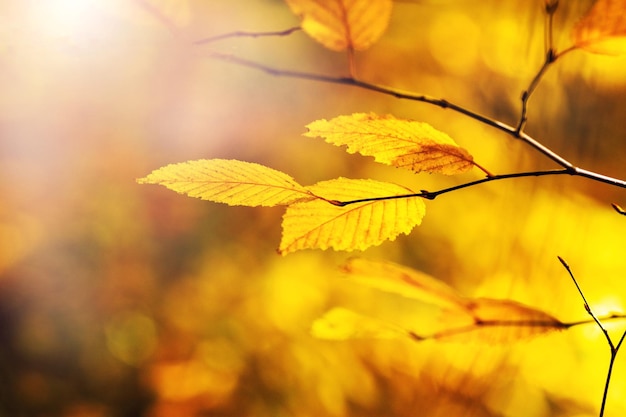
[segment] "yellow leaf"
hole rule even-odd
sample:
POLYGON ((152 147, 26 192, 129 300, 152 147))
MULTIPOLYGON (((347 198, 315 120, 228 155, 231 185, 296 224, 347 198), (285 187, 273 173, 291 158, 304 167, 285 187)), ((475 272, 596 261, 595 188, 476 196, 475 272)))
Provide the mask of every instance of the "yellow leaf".
MULTIPOLYGON (((279 251, 283 254, 309 248, 344 250, 364 249, 381 243, 386 240, 393 240, 401 233, 408 234, 414 226, 420 224, 425 212, 425 204, 419 196, 410 198, 390 199, 351 204, 343 207, 335 206, 321 199, 297 202, 288 207, 283 218, 283 233, 279 251)), ((382 197, 411 194, 412 191, 399 185, 371 180, 358 180, 339 178, 334 180, 324 181, 306 188, 313 194, 328 200, 348 201, 366 197, 382 197)))
POLYGON ((401 337, 407 334, 405 330, 384 321, 379 320, 361 315, 345 308, 333 308, 327 312, 320 318, 314 321, 311 328, 311 334, 315 337, 322 339, 337 340, 345 340, 359 338, 367 338, 384 339, 401 337))
POLYGON ((388 262, 378 262, 352 258, 343 269, 353 279, 360 283, 382 291, 396 294, 438 307, 441 313, 436 323, 441 329, 425 336, 419 329, 402 329, 395 325, 374 319, 369 320, 351 312, 333 310, 317 322, 313 334, 319 337, 342 339, 354 337, 382 337, 391 334, 408 336, 418 341, 430 339, 463 343, 472 342, 489 344, 498 343, 510 343, 571 327, 547 313, 514 301, 483 298, 472 299, 460 296, 449 286, 415 270, 388 262), (363 330, 357 327, 364 326, 363 330))
POLYGON ((626 0, 597 0, 591 8, 574 27, 572 32, 575 46, 590 52, 599 54, 614 55, 626 53, 626 0))
POLYGON ((459 146, 446 134, 437 130, 426 123, 397 119, 391 115, 381 116, 371 113, 359 113, 351 115, 339 116, 329 121, 324 119, 313 122, 307 125, 308 131, 304 136, 313 137, 323 137, 329 143, 339 146, 346 145, 348 153, 359 153, 366 156, 373 156, 377 162, 398 167, 407 168, 416 172, 425 172, 451 175, 460 173, 470 170, 475 164, 472 157, 466 150, 459 146))
POLYGON ((548 313, 542 311, 511 300, 501 300, 485 298, 468 299, 467 309, 468 317, 459 317, 455 312, 442 316, 442 325, 448 325, 447 329, 432 335, 432 338, 463 343, 467 342, 490 343, 509 343, 530 338, 551 332, 566 329, 568 326, 548 313))
POLYGON ((233 205, 254 206, 267 206, 286 205, 296 201, 316 198, 286 174, 259 164, 251 163, 236 160, 212 159, 210 160, 199 160, 169 165, 156 170, 147 176, 136 181, 141 184, 159 184, 179 193, 205 200, 233 205))
POLYGON ((409 298, 448 309, 461 309, 465 311, 467 302, 450 287, 444 283, 416 270, 389 262, 378 262, 357 258, 353 258, 344 265, 343 270, 351 279, 361 284, 386 292, 400 295, 409 298))
POLYGON ((366 49, 377 40, 384 32, 388 24, 392 7, 392 0, 286 0, 293 13, 299 16, 302 20, 302 28, 307 34, 327 48, 335 51, 350 50, 362 50, 366 49))

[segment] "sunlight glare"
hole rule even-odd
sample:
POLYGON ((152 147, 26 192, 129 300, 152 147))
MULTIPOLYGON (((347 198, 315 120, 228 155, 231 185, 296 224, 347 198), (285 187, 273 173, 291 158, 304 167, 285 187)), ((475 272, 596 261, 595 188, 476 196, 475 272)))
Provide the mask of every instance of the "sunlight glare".
POLYGON ((99 29, 97 22, 99 15, 96 5, 96 0, 56 0, 48 2, 43 2, 37 5, 39 19, 38 24, 42 33, 55 37, 68 37, 74 39, 79 39, 93 33, 99 29))

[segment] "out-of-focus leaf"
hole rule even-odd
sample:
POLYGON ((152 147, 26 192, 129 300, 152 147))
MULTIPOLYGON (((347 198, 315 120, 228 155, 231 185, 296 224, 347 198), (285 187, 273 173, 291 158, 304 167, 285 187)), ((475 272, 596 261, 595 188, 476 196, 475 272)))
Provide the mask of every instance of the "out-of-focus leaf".
POLYGON ((200 160, 168 165, 154 171, 146 177, 136 180, 141 184, 159 184, 179 193, 205 200, 233 205, 254 206, 268 206, 285 205, 304 199, 314 199, 307 189, 296 182, 291 177, 284 173, 259 164, 235 160, 213 159, 209 160, 200 160))
POLYGON ((599 54, 614 55, 622 54, 626 53, 626 0, 597 0, 591 8, 574 27, 572 32, 575 46, 590 52, 599 54))
POLYGON ((527 339, 547 333, 565 329, 569 326, 551 315, 542 311, 511 300, 501 300, 485 298, 470 299, 466 305, 467 317, 461 317, 455 312, 447 313, 442 316, 441 323, 446 329, 431 336, 431 338, 447 341, 461 342, 494 343, 510 343, 527 339), (468 324, 463 324, 464 320, 468 324))
POLYGON ((459 296, 451 287, 415 270, 388 262, 378 262, 352 258, 343 269, 357 282, 387 292, 393 293, 441 308, 438 325, 442 328, 427 336, 421 333, 417 322, 416 328, 406 329, 374 319, 370 322, 353 312, 346 312, 342 309, 334 309, 321 319, 315 322, 313 334, 319 337, 341 339, 353 337, 388 337, 385 332, 378 333, 371 329, 393 330, 395 336, 402 335, 408 336, 418 341, 430 339, 464 343, 470 342, 490 344, 510 343, 571 327, 545 312, 514 301, 483 298, 472 299, 459 296))
POLYGON ((396 294, 447 309, 461 309, 465 311, 467 301, 461 297, 449 286, 419 271, 390 262, 383 262, 371 261, 359 258, 353 258, 346 263, 342 269, 350 278, 361 284, 383 291, 396 294))
POLYGON ((366 156, 373 156, 377 162, 398 167, 407 168, 416 172, 424 172, 445 174, 450 175, 457 174, 470 170, 475 164, 471 155, 463 148, 459 146, 446 134, 437 130, 426 123, 421 122, 398 119, 390 115, 382 116, 371 113, 358 113, 351 115, 339 116, 329 121, 325 119, 318 120, 307 125, 308 131, 304 136, 315 137, 323 137, 329 143, 339 146, 346 145, 348 153, 359 153, 366 156))
POLYGON ((362 50, 366 49, 377 40, 384 32, 388 24, 392 7, 392 0, 286 0, 293 13, 299 16, 302 20, 302 28, 307 34, 327 48, 335 51, 350 50, 362 50))
MULTIPOLYGON (((343 207, 335 206, 321 199, 297 202, 288 207, 283 218, 283 232, 279 252, 285 254, 306 248, 345 250, 349 251, 357 249, 362 250, 381 243, 386 240, 393 240, 401 233, 408 234, 415 226, 420 224, 425 212, 425 204, 419 196, 409 198, 389 199, 351 204, 343 207)), ((306 188, 314 195, 330 200, 347 201, 367 197, 384 197, 414 193, 409 189, 395 184, 369 180, 360 180, 340 178, 321 182, 306 188)))
POLYGON ((343 340, 363 338, 385 339, 401 337, 407 335, 406 331, 387 322, 365 316, 344 308, 333 308, 327 312, 320 318, 314 321, 311 328, 311 334, 315 337, 322 339, 337 340, 343 340))

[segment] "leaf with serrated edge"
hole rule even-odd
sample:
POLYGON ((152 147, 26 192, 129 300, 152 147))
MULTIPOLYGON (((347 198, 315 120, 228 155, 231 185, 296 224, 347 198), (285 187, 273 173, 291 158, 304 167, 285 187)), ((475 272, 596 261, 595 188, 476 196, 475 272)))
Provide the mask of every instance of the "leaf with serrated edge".
POLYGON ((350 279, 360 284, 386 292, 395 294, 447 309, 461 309, 465 311, 467 302, 464 298, 459 296, 453 289, 444 283, 419 271, 390 262, 374 261, 358 258, 352 258, 341 268, 350 279))
POLYGON ((575 46, 593 53, 609 55, 618 55, 626 53, 626 0, 598 0, 573 28, 572 32, 575 46))
POLYGON ((364 50, 371 46, 386 30, 392 10, 392 0, 285 0, 293 12, 303 20, 301 26, 304 32, 327 48, 336 51, 340 51, 348 49, 355 50, 364 50))
POLYGON ((322 339, 335 340, 345 340, 363 338, 386 339, 401 337, 408 333, 400 328, 384 321, 361 315, 348 309, 336 307, 330 310, 321 317, 314 321, 311 328, 311 334, 315 337, 322 339))
MULTIPOLYGON (((415 226, 420 224, 425 212, 425 204, 420 197, 389 199, 352 204, 342 207, 335 206, 321 199, 299 202, 289 205, 285 213, 282 221, 283 232, 279 252, 285 254, 303 249, 323 249, 332 248, 336 250, 362 250, 381 243, 386 240, 393 240, 401 233, 408 234, 415 226)), ((360 180, 340 178, 321 182, 306 188, 314 195, 330 200, 346 201, 367 197, 383 197, 412 194, 411 190, 395 184, 370 180, 360 180)))
POLYGON ((398 167, 409 169, 415 172, 423 172, 453 175, 468 171, 475 165, 473 158, 465 149, 459 146, 446 134, 437 130, 426 123, 408 120, 398 119, 390 115, 380 116, 373 113, 354 113, 356 114, 339 116, 330 120, 322 119, 311 123, 306 126, 308 130, 304 135, 310 137, 322 137, 329 143, 339 146, 346 146, 349 153, 358 153, 365 156, 373 156, 377 162, 398 167))
POLYGON ((141 184, 158 184, 177 192, 188 196, 230 205, 253 206, 267 206, 286 205, 297 201, 315 198, 302 186, 285 173, 270 168, 259 164, 235 160, 217 159, 189 161, 165 166, 154 171, 146 177, 136 180, 141 184))

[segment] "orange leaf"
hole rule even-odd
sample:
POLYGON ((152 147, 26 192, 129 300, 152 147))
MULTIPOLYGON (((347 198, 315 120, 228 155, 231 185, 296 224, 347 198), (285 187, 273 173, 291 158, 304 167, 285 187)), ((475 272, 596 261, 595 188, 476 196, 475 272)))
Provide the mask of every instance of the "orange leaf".
POLYGON ((210 160, 199 160, 169 165, 156 170, 147 176, 136 181, 141 184, 159 184, 179 193, 205 200, 233 205, 252 206, 268 206, 285 205, 304 199, 315 199, 310 193, 286 174, 259 164, 234 160, 212 159, 210 160))
POLYGON ((327 48, 336 51, 349 50, 364 50, 381 37, 387 27, 391 12, 392 0, 286 0, 293 13, 299 16, 302 20, 302 28, 307 34, 327 48))
POLYGON ((574 27, 572 32, 575 46, 583 49, 589 52, 600 54, 615 55, 626 53, 626 0, 597 0, 591 8, 574 27))
POLYGON ((339 146, 346 145, 348 153, 359 153, 366 156, 373 156, 377 162, 398 167, 407 168, 416 172, 425 172, 451 175, 461 173, 469 170, 475 165, 472 156, 464 149, 460 147, 446 134, 437 130, 426 123, 397 119, 391 115, 381 116, 371 113, 359 113, 351 115, 339 116, 329 121, 323 119, 307 124, 308 132, 303 135, 310 137, 323 137, 329 143, 339 146))
POLYGON ((324 181, 307 188, 312 194, 324 198, 315 200, 296 202, 288 207, 283 218, 283 233, 279 253, 286 254, 297 250, 310 248, 344 250, 364 249, 381 243, 386 240, 393 240, 401 233, 408 234, 414 226, 420 224, 425 212, 425 205, 422 199, 418 197, 391 199, 352 204, 347 206, 341 207, 330 204, 324 199, 330 200, 346 201, 367 197, 383 197, 410 194, 412 191, 399 185, 371 180, 359 180, 340 178, 334 180, 324 181))

